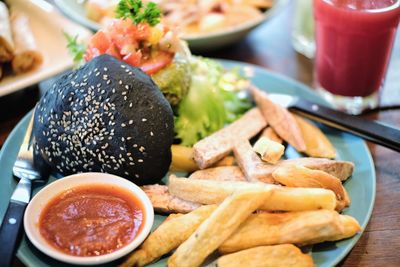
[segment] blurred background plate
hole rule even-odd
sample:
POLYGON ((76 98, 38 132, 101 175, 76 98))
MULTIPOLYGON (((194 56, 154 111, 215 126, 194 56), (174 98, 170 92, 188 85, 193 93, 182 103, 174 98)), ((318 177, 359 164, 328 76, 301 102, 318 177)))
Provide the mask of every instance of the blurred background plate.
POLYGON ((82 38, 87 38, 92 34, 89 30, 67 19, 51 5, 43 0, 9 0, 11 8, 21 11, 29 17, 29 23, 34 35, 38 50, 42 53, 44 60, 41 66, 37 69, 23 74, 14 75, 7 75, 0 80, 0 97, 28 87, 68 69, 72 67, 72 57, 69 55, 66 47, 67 43, 63 33, 66 32, 74 36, 78 35, 82 38))
MULTIPOLYGON (((253 29, 270 18, 275 14, 285 7, 289 0, 274 0, 273 6, 264 12, 260 18, 250 21, 245 22, 237 26, 228 27, 224 29, 209 33, 203 33, 184 35, 183 38, 189 43, 190 49, 194 52, 210 51, 236 42, 242 38, 253 29)), ((100 24, 87 18, 84 5, 85 1, 83 0, 54 0, 54 2, 62 12, 75 21, 95 31, 101 28, 100 24)))

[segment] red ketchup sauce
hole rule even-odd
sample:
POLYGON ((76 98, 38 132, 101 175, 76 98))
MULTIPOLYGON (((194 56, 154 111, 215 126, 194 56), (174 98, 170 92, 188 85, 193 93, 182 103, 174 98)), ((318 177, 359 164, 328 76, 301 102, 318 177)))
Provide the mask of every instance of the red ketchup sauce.
POLYGON ((40 216, 39 223, 39 229, 42 236, 55 248, 67 254, 75 256, 96 256, 110 253, 123 247, 135 238, 143 228, 143 221, 145 218, 144 209, 140 201, 127 190, 116 186, 99 184, 97 185, 85 185, 73 188, 62 193, 51 200, 45 207, 40 216))

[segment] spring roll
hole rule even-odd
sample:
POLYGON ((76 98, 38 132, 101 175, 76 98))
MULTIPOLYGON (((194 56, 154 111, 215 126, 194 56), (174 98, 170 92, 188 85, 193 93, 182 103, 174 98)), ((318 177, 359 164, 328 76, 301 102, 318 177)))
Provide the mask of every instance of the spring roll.
MULTIPOLYGON (((9 13, 7 6, 2 2, 0 2, 0 62, 4 62, 11 61, 13 57, 14 51, 14 45, 11 31, 9 13)), ((0 77, 1 79, 1 74, 0 77)))
POLYGON ((23 73, 34 69, 38 67, 43 61, 42 55, 37 48, 35 40, 32 32, 29 26, 29 21, 27 16, 19 12, 13 11, 11 17, 11 27, 14 41, 15 49, 15 55, 12 61, 12 68, 15 73, 23 73))

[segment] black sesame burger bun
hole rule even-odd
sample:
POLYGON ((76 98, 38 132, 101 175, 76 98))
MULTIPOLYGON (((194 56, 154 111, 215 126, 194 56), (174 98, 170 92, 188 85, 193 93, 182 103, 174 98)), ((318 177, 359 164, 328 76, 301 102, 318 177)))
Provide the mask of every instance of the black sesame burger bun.
POLYGON ((124 177, 138 184, 148 184, 157 182, 167 173, 171 160, 171 152, 170 148, 174 138, 173 115, 171 107, 151 78, 139 69, 131 66, 108 55, 103 55, 95 58, 79 69, 61 77, 47 91, 38 104, 35 114, 33 134, 35 139, 34 148, 36 156, 40 156, 55 170, 65 175, 81 172, 106 172, 124 177))

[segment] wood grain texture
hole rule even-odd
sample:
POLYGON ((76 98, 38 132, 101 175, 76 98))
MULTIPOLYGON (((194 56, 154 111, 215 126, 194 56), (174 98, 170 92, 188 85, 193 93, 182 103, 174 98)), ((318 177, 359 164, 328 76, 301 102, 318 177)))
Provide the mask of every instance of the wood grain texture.
MULTIPOLYGON (((384 267, 400 266, 400 154, 379 146, 368 144, 374 160, 377 176, 377 190, 376 201, 371 220, 357 244, 349 254, 338 266, 345 267, 363 266, 384 267)), ((257 64, 273 71, 278 72, 310 85, 313 83, 313 65, 312 61, 296 53, 291 46, 291 27, 293 15, 293 0, 286 9, 270 21, 260 26, 239 43, 221 50, 204 54, 206 56, 236 60, 257 64)), ((0 108, 0 143, 4 143, 4 139, 26 111, 33 107, 32 98, 32 92, 27 91, 17 96, 9 96, 1 99, 0 108), (17 105, 17 110, 10 114, 9 110, 17 105)), ((381 95, 381 105, 400 105, 400 34, 398 33, 392 54, 385 85, 381 95)), ((394 110, 368 116, 368 118, 375 119, 400 127, 400 110, 394 110)), ((15 266, 22 266, 19 262, 15 266)))

